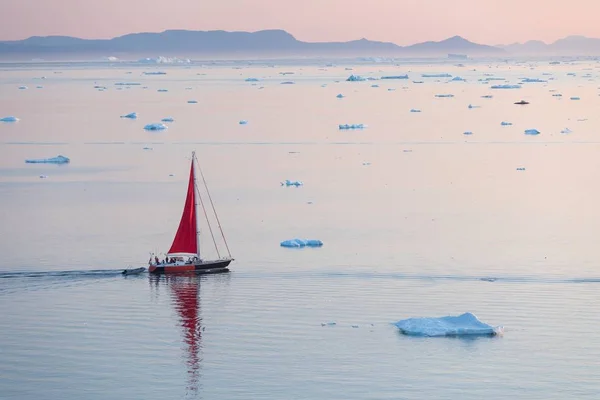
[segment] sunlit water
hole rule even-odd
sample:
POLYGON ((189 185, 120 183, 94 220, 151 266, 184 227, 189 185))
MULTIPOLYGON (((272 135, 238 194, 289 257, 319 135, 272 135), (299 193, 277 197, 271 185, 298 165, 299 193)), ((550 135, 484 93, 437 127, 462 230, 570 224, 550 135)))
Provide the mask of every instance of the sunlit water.
MULTIPOLYGON (((600 128, 597 63, 477 63, 459 67, 449 64, 374 64, 327 66, 316 61, 281 66, 245 65, 140 66, 112 64, 4 65, 0 79, 0 117, 16 115, 20 122, 0 124, 0 399, 365 399, 596 398, 600 390, 600 342, 597 338, 600 273, 598 267, 600 128), (183 206, 190 154, 196 150, 234 258, 230 273, 203 277, 121 277, 121 268, 145 265, 150 252, 165 252, 171 243, 183 206), (506 327, 504 337, 471 339, 410 338, 400 335, 391 323, 409 317, 454 315, 470 311, 485 322, 506 327), (318 249, 283 249, 278 242, 297 237, 322 240, 326 245, 318 249), (410 80, 344 82, 351 73, 376 77, 409 73, 410 80), (25 158, 47 158, 60 154, 72 159, 67 166, 24 164, 25 158), (491 84, 517 83, 524 77, 545 79, 547 83, 528 83, 518 90, 491 90, 491 84), (165 132, 145 132, 143 126, 171 115, 175 120, 165 132), (444 73, 462 76, 467 83, 421 77, 421 73, 444 73), (337 125, 367 123, 365 130, 339 131, 337 125), (285 178, 305 182, 301 188, 279 186, 285 178), (138 120, 118 118, 135 110, 138 120), (166 75, 142 75, 151 70, 165 70, 166 75), (490 75, 508 79, 483 84, 490 75), (531 127, 542 132, 537 136, 523 135, 531 127), (531 102, 526 107, 512 104, 521 99, 531 102), (435 98, 449 92, 454 98, 435 98)), ((210 256, 217 256, 204 229, 203 250, 210 256)))

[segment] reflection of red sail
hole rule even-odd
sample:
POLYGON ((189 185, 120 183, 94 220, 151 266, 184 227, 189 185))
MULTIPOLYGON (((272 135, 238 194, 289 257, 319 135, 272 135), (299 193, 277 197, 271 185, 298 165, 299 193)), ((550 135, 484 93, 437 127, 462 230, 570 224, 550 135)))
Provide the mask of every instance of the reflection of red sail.
POLYGON ((181 325, 183 329, 184 340, 187 346, 187 360, 188 372, 190 380, 188 390, 197 391, 200 372, 200 356, 199 352, 201 347, 201 322, 199 298, 199 287, 200 283, 196 276, 175 276, 168 282, 172 290, 172 297, 175 303, 175 307, 179 315, 181 325))

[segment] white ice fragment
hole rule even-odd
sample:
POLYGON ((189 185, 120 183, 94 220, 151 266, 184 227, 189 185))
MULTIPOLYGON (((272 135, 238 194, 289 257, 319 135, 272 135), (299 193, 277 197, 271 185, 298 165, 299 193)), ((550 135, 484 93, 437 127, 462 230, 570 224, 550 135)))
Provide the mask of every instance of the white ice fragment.
POLYGON ((153 148, 151 147, 143 147, 143 150, 153 150, 153 148))
POLYGON ((56 156, 58 157, 54 157, 45 159, 26 159, 25 162, 28 163, 41 163, 60 164, 66 164, 70 162, 70 159, 64 156, 60 155, 56 156))
POLYGON ((422 77, 425 78, 452 78, 452 75, 447 73, 442 73, 440 74, 422 74, 422 77))
POLYGON ((285 180, 285 181, 280 183, 282 187, 283 186, 289 187, 291 186, 300 187, 298 186, 303 186, 303 182, 299 181, 285 180))
POLYGON ((570 128, 566 128, 560 131, 562 132, 559 133, 564 134, 568 134, 572 133, 572 130, 568 129, 570 128))
POLYGON ((118 82, 113 85, 118 86, 140 86, 141 84, 142 83, 132 82, 118 82))
POLYGON ((175 121, 173 117, 166 117, 162 119, 161 118, 161 122, 173 122, 175 121))
POLYGON ((363 162, 362 165, 365 166, 370 166, 371 164, 371 162, 363 162))
POLYGON ((195 104, 199 102, 196 100, 188 100, 187 103, 190 104, 195 104))
POLYGON ((453 81, 460 81, 464 82, 467 80, 459 76, 457 76, 452 79, 450 80, 453 81))
POLYGON ((501 126, 511 126, 514 125, 510 122, 502 121, 501 124, 501 126))
POLYGON ((338 126, 340 130, 359 129, 363 129, 367 126, 363 124, 341 124, 338 126))
POLYGON ((501 85, 495 85, 491 86, 491 89, 521 89, 521 85, 515 84, 503 84, 501 85))
POLYGON ((394 324, 403 334, 417 336, 433 337, 450 336, 470 336, 477 335, 492 336, 502 334, 502 327, 494 327, 479 320, 476 316, 471 313, 465 313, 458 316, 449 316, 437 318, 411 318, 399 321, 394 324))
POLYGON ((295 238, 297 239, 286 240, 281 242, 280 245, 282 247, 294 248, 313 247, 319 247, 323 246, 323 242, 320 240, 314 240, 308 239, 310 240, 295 238))
POLYGON ((517 167, 516 170, 519 171, 524 171, 527 169, 524 167, 517 167))
POLYGON ((365 81, 366 79, 358 75, 349 75, 351 76, 347 78, 346 81, 354 82, 355 81, 365 81))
POLYGON ((541 132, 536 129, 527 129, 523 132, 527 135, 536 135, 541 134, 539 133, 541 132))
POLYGON ((250 78, 246 78, 245 81, 248 82, 258 82, 259 80, 260 79, 256 78, 248 77, 250 78))
POLYGON ((485 95, 481 96, 481 98, 489 99, 493 98, 493 95, 485 95))
POLYGON ((292 81, 285 81, 280 83, 283 85, 293 85, 296 83, 292 81))
POLYGON ((536 78, 525 78, 520 82, 525 83, 544 83, 548 81, 536 78))
POLYGON ((339 93, 336 97, 339 99, 341 99, 345 97, 344 95, 340 93, 340 95, 339 93))
POLYGON ((571 97, 570 100, 580 100, 580 97, 574 96, 575 97, 571 97))
POLYGON ((120 116, 120 118, 137 119, 138 116, 136 112, 133 112, 128 114, 120 116))
POLYGON ((144 58, 137 61, 138 63, 147 64, 178 64, 187 63, 187 64, 191 63, 191 60, 187 59, 181 59, 174 57, 166 57, 160 56, 156 58, 144 58))
POLYGON ((246 120, 240 120, 239 123, 239 125, 244 125, 248 124, 248 121, 246 120))
POLYGON ((40 175, 39 178, 42 179, 46 179, 49 177, 46 175, 40 175))
POLYGON ((17 89, 24 90, 28 89, 28 87, 26 86, 19 86, 19 88, 17 89))
POLYGON ((168 90, 166 89, 158 89, 157 92, 168 92, 168 90))
POLYGON ((421 110, 419 109, 411 109, 410 112, 413 113, 421 113, 421 110))
POLYGON ((6 117, 0 118, 0 122, 18 122, 19 120, 20 119, 14 116, 8 116, 6 117))
POLYGON ((462 134, 467 135, 471 135, 474 133, 470 131, 466 131, 462 134))
POLYGON ((144 126, 144 129, 150 131, 158 131, 167 129, 169 128, 165 125, 161 123, 151 123, 144 126))
POLYGON ((480 106, 469 104, 468 107, 468 109, 480 108, 480 106))
POLYGON ((147 72, 143 72, 144 75, 166 75, 167 73, 163 71, 151 71, 147 72))
POLYGON ((379 88, 379 85, 375 84, 371 85, 372 88, 379 88))
POLYGON ((411 81, 415 84, 422 84, 425 82, 423 81, 411 81))
POLYGON ((397 89, 393 88, 389 88, 386 90, 390 91, 394 91, 397 89))
POLYGON ((379 79, 386 80, 402 80, 409 79, 408 75, 396 75, 394 76, 383 76, 379 79))
POLYGON ((435 97, 442 98, 451 98, 455 96, 452 94, 436 94, 435 97))
POLYGON ((558 93, 556 93, 551 96, 555 97, 562 97, 562 94, 558 93))

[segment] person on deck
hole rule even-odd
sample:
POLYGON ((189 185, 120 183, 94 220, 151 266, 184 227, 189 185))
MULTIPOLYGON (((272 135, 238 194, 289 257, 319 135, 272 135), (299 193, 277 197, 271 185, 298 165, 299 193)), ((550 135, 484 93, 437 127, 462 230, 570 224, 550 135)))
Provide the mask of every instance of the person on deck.
POLYGON ((157 256, 155 256, 155 265, 158 265, 159 264, 159 260, 157 256))

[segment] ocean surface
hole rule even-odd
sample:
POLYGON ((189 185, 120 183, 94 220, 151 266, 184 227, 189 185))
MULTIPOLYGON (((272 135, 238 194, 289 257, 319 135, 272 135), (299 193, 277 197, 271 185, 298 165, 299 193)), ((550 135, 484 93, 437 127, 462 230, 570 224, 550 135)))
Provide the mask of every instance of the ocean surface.
MULTIPOLYGON (((0 124, 0 399, 504 399, 597 399, 600 392, 599 288, 600 168, 600 65, 594 60, 550 61, 421 62, 288 60, 280 62, 193 63, 188 65, 142 65, 134 63, 0 64, 0 118, 14 114, 21 121, 0 124), (150 253, 164 254, 171 244, 183 208, 191 151, 196 151, 234 259, 230 273, 207 276, 121 276, 122 268, 146 266, 150 253), (392 323, 405 318, 456 315, 471 311, 487 324, 504 326, 504 336, 479 338, 423 338, 403 336, 392 323), (324 241, 322 249, 285 249, 279 242, 297 237, 324 241), (24 159, 60 156, 70 157, 69 165, 25 164, 24 159), (350 74, 376 78, 407 73, 410 79, 345 82, 350 74), (175 119, 164 132, 147 132, 143 127, 169 116, 175 119), (494 84, 517 84, 527 77, 546 81, 522 84, 522 89, 490 89, 494 84), (421 76, 439 73, 463 77, 467 82, 421 76), (367 124, 362 130, 338 130, 338 124, 367 124), (279 185, 286 179, 303 181, 299 188, 279 185), (137 111, 136 121, 119 117, 137 111), (540 135, 524 135, 525 129, 538 129, 540 135)), ((205 228, 202 251, 207 257, 218 256, 205 228)))

